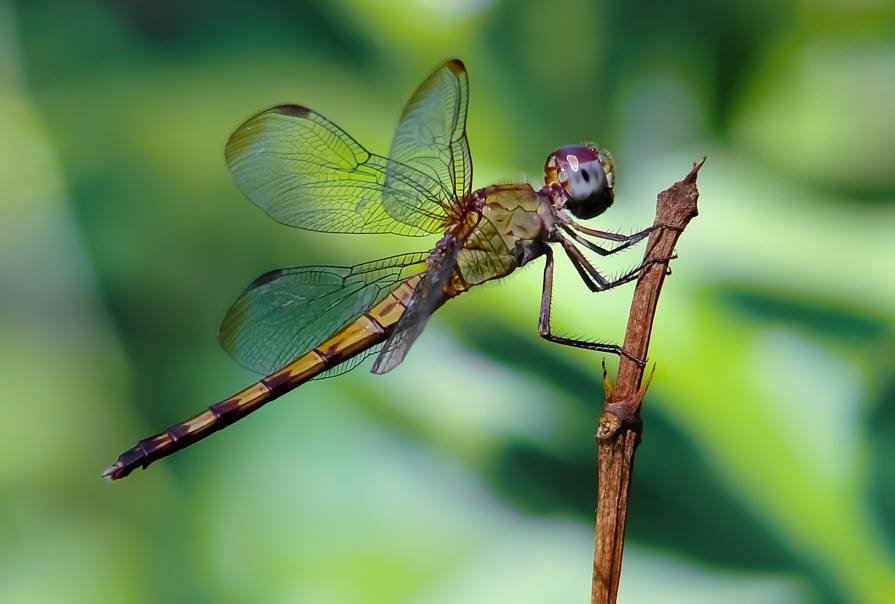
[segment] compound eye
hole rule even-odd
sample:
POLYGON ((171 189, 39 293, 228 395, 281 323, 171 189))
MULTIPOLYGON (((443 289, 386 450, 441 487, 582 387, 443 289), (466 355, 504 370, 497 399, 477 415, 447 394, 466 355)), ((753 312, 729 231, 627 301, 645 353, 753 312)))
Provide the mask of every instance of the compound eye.
POLYGON ((570 155, 569 169, 564 173, 567 179, 565 187, 570 197, 579 201, 583 201, 599 193, 606 185, 605 175, 601 163, 597 160, 582 162, 570 155))

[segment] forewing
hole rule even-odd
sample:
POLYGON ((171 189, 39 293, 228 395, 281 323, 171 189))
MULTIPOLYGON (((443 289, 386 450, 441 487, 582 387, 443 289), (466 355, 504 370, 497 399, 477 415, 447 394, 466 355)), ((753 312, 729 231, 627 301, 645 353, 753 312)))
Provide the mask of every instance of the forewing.
MULTIPOLYGON (((439 188, 429 192, 437 196, 448 194, 457 201, 472 192, 472 164, 466 134, 466 122, 468 102, 468 78, 462 61, 453 59, 435 70, 416 90, 405 107, 391 145, 389 157, 390 161, 387 183, 401 179, 400 166, 409 166, 431 177, 439 188)), ((391 214, 392 203, 399 207, 400 201, 387 194, 385 204, 391 214)))
POLYGON ((317 231, 337 233, 390 233, 419 236, 439 232, 444 228, 453 201, 442 192, 436 176, 371 153, 340 128, 316 112, 297 105, 281 105, 263 112, 251 118, 237 129, 228 141, 225 152, 227 163, 240 190, 274 219, 286 225, 317 231))
MULTIPOLYGON (((372 367, 372 373, 385 373, 392 370, 403 361, 410 348, 422 332, 430 316, 443 300, 444 288, 448 283, 457 264, 457 258, 464 242, 459 239, 449 239, 436 261, 430 261, 425 273, 413 293, 404 312, 390 335, 385 342, 372 367)), ((447 240, 442 240, 440 246, 447 240)))
POLYGON ((251 284, 229 309, 221 325, 219 339, 224 349, 243 365, 259 373, 269 374, 309 351, 334 332, 346 325, 387 295, 399 282, 425 269, 426 253, 414 253, 387 258, 350 267, 310 266, 276 270, 263 275, 251 284))

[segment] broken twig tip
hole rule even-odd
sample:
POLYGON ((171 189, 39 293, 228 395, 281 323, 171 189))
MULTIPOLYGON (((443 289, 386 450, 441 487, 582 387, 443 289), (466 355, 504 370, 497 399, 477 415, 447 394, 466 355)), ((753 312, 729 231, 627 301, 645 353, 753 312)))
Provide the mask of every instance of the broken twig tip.
POLYGON ((696 181, 697 175, 700 170, 705 163, 708 156, 703 156, 702 158, 694 162, 691 170, 685 178, 684 182, 692 183, 696 181))

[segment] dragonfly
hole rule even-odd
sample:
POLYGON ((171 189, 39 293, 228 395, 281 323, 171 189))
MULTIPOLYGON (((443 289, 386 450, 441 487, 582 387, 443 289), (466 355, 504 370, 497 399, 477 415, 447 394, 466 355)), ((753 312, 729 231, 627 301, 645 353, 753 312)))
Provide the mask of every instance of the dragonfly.
POLYGON ((473 166, 466 133, 469 83, 464 63, 454 58, 437 67, 417 88, 405 106, 386 157, 371 152, 322 114, 300 105, 277 105, 253 116, 235 130, 225 146, 225 159, 240 192, 278 222, 292 227, 328 233, 442 236, 431 250, 397 255, 352 266, 305 266, 272 270, 255 279, 227 311, 219 331, 220 344, 238 362, 265 377, 184 421, 139 441, 102 474, 113 481, 189 446, 230 425, 309 380, 344 374, 375 353, 372 373, 386 373, 402 362, 432 313, 449 300, 478 285, 507 276, 538 257, 546 256, 537 333, 552 343, 629 356, 619 345, 557 336, 550 329, 554 267, 553 246, 558 244, 590 291, 601 292, 636 279, 643 264, 613 280, 605 276, 585 257, 581 247, 606 257, 645 239, 653 227, 628 235, 590 228, 577 222, 598 216, 613 204, 614 170, 610 154, 592 144, 569 145, 553 151, 546 159, 544 185, 536 190, 529 184, 496 184, 473 190, 473 166))

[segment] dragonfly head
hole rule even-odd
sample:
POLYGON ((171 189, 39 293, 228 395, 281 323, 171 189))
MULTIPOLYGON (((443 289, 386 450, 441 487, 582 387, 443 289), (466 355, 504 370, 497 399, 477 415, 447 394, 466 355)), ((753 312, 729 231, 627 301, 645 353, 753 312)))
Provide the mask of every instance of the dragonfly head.
POLYGON ((545 181, 547 185, 559 184, 566 193, 565 207, 576 217, 582 219, 592 218, 604 212, 613 202, 613 189, 614 175, 611 157, 606 151, 600 150, 591 144, 566 146, 558 149, 548 156, 545 166, 545 181))

